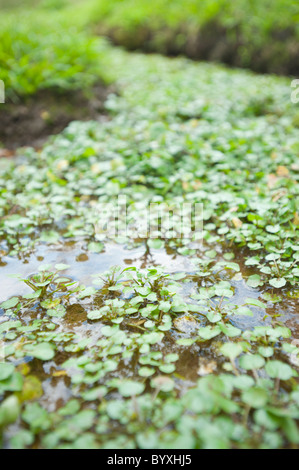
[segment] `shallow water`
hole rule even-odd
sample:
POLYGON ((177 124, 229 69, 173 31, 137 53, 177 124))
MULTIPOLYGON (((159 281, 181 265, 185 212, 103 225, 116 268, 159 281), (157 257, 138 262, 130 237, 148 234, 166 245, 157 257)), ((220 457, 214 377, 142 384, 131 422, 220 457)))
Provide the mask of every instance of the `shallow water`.
MULTIPOLYGON (((196 269, 190 258, 178 254, 169 248, 149 252, 143 245, 130 250, 119 244, 106 244, 104 252, 96 254, 83 251, 80 243, 68 243, 63 245, 50 247, 44 244, 38 245, 35 253, 25 260, 9 257, 3 257, 0 269, 1 288, 0 297, 1 302, 13 296, 21 296, 32 291, 27 285, 8 275, 19 273, 26 278, 36 272, 41 264, 52 264, 63 263, 71 266, 63 274, 88 286, 92 286, 92 275, 103 272, 115 265, 127 267, 134 266, 141 268, 163 265, 168 273, 185 272, 190 278, 182 284, 181 293, 184 300, 194 302, 190 297, 197 286, 196 269)), ((178 352, 179 358, 176 364, 176 387, 182 393, 195 384, 198 377, 219 369, 219 358, 215 352, 213 342, 194 344, 190 347, 182 348, 176 344, 176 339, 192 337, 192 325, 184 315, 179 314, 178 318, 188 323, 186 330, 173 328, 166 334, 163 343, 163 354, 178 352)), ((22 359, 19 364, 25 361, 30 364, 31 372, 41 380, 44 393, 39 402, 50 412, 56 411, 72 397, 70 378, 64 374, 60 365, 67 359, 68 355, 58 353, 53 360, 40 364, 40 362, 29 357, 22 359)), ((268 302, 266 310, 252 306, 253 317, 242 316, 230 318, 231 323, 242 330, 251 329, 255 326, 269 324, 272 318, 278 315, 277 320, 287 325, 292 331, 293 340, 299 338, 298 300, 287 297, 286 290, 283 294, 283 301, 275 304, 268 302)), ((71 300, 66 315, 60 319, 52 319, 57 327, 56 332, 70 332, 82 339, 88 338, 90 342, 86 350, 92 347, 103 337, 101 330, 104 324, 99 321, 88 322, 86 309, 97 308, 96 300, 88 298, 78 301, 75 295, 71 300)), ((266 303, 262 297, 263 290, 251 288, 247 286, 242 274, 242 268, 248 275, 248 268, 244 266, 244 261, 239 256, 238 262, 241 268, 241 273, 232 274, 230 281, 234 289, 234 296, 226 302, 242 305, 247 297, 258 299, 266 303)), ((138 378, 134 369, 134 359, 119 366, 117 370, 110 375, 113 377, 138 378)), ((202 320, 195 314, 196 321, 195 326, 200 326, 202 320)), ((9 319, 0 313, 0 323, 9 319)))
POLYGON ((0 265, 0 277, 1 281, 0 302, 4 301, 15 295, 22 295, 32 291, 29 287, 15 279, 7 277, 17 273, 25 277, 27 277, 37 272, 38 268, 41 264, 50 264, 54 265, 60 263, 70 265, 70 268, 64 271, 65 275, 79 281, 87 286, 92 285, 92 280, 91 275, 103 272, 116 265, 125 267, 134 266, 141 268, 160 265, 165 266, 169 272, 186 271, 194 271, 194 267, 188 259, 175 253, 169 254, 164 250, 152 250, 150 254, 146 253, 145 249, 141 247, 130 250, 121 245, 113 244, 105 244, 105 250, 101 253, 89 253, 82 250, 80 243, 72 243, 68 244, 64 244, 59 247, 50 247, 44 244, 39 245, 35 251, 26 261, 11 257, 4 256, 0 265))
MULTIPOLYGON (((169 248, 158 250, 148 250, 144 245, 129 250, 123 245, 112 243, 106 244, 103 253, 89 253, 82 249, 83 244, 71 242, 52 247, 42 243, 36 247, 35 253, 25 260, 6 256, 2 258, 0 266, 0 278, 1 282, 0 303, 15 295, 20 296, 31 292, 30 287, 16 279, 8 276, 18 274, 26 278, 37 272, 40 264, 49 264, 53 265, 61 263, 71 266, 64 271, 64 275, 87 286, 92 286, 92 275, 107 271, 113 266, 118 265, 125 267, 134 266, 138 268, 146 268, 152 266, 163 266, 168 273, 184 272, 192 277, 196 276, 196 269, 190 258, 181 255, 169 248)), ((269 303, 265 313, 270 316, 279 315, 280 320, 286 322, 292 330, 295 338, 299 337, 299 304, 298 299, 294 299, 288 296, 286 288, 279 293, 283 295, 283 301, 275 304, 269 303)), ((265 289, 252 288, 247 285, 242 275, 249 272, 240 255, 236 260, 239 264, 242 271, 230 280, 236 294, 228 301, 241 306, 248 297, 263 300, 261 296, 265 289)), ((232 322, 238 327, 244 329, 264 324, 265 310, 252 306, 254 317, 240 317, 232 322)), ((188 298, 194 286, 194 282, 189 282, 183 286, 184 296, 188 298)))

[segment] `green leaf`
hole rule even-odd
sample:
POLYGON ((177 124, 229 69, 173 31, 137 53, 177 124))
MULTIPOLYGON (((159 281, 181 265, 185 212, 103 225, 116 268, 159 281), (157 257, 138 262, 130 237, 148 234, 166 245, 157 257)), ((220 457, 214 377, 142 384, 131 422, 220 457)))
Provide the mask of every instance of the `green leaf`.
POLYGON ((248 405, 253 408, 262 408, 267 404, 268 398, 268 394, 266 390, 260 387, 253 387, 249 389, 242 392, 242 400, 248 405))
POLYGON ((58 271, 66 270, 66 269, 70 268, 70 265, 65 264, 61 263, 62 264, 57 264, 55 265, 55 269, 58 271))
POLYGON ((221 346, 220 350, 222 354, 232 360, 233 360, 238 356, 240 355, 243 350, 241 345, 237 343, 226 343, 221 346))
POLYGON ((39 343, 35 345, 28 345, 24 347, 25 350, 27 354, 42 360, 45 361, 51 360, 54 357, 55 353, 54 347, 49 343, 42 342, 44 343, 39 343))
POLYGON ((138 374, 143 377, 148 377, 154 374, 155 373, 155 369, 144 366, 139 369, 138 374))
POLYGON ((15 368, 13 364, 7 363, 1 363, 0 361, 0 381, 6 380, 9 377, 13 374, 15 368))
POLYGON ((272 347, 266 347, 260 346, 258 350, 260 354, 264 357, 271 357, 274 353, 274 351, 272 347))
POLYGON ((272 378, 277 378, 281 380, 288 380, 292 377, 297 376, 297 374, 289 365, 282 362, 278 360, 271 360, 266 363, 265 369, 268 375, 272 378))
POLYGON ((234 312, 235 315, 246 316, 251 316, 252 318, 253 314, 252 312, 248 307, 242 306, 238 307, 237 308, 234 312))
POLYGON ((57 307, 50 309, 48 309, 46 313, 47 313, 48 316, 52 317, 63 318, 66 312, 66 308, 62 305, 57 305, 57 307))
POLYGON ((215 337, 220 334, 221 330, 219 326, 217 325, 214 327, 210 326, 204 327, 199 328, 198 333, 199 337, 205 340, 209 340, 215 337))
POLYGON ((240 357, 239 361, 240 365, 243 369, 250 370, 258 369, 264 366, 265 362, 264 358, 261 356, 257 354, 247 354, 241 357, 240 357))
POLYGON ((8 300, 3 302, 0 304, 0 308, 5 309, 10 309, 14 307, 18 304, 19 300, 17 297, 12 297, 12 298, 8 300))
POLYGON ((60 237, 58 232, 52 230, 50 231, 42 231, 40 236, 40 240, 49 243, 56 243, 59 239, 60 237))
POLYGON ((77 295, 80 300, 81 299, 94 295, 96 293, 96 289, 92 287, 88 287, 84 289, 78 294, 77 295))
POLYGON ((88 251, 89 251, 93 253, 101 253, 104 249, 104 244, 100 242, 90 242, 88 245, 88 251))
POLYGON ((168 301, 162 301, 160 302, 159 303, 159 309, 164 312, 168 312, 169 311, 171 307, 171 303, 168 301))
POLYGON ((240 335, 241 331, 240 329, 233 326, 234 325, 226 324, 219 324, 219 327, 224 334, 229 337, 235 337, 240 335))
POLYGON ((285 286, 287 282, 286 279, 282 278, 274 278, 270 280, 269 279, 269 284, 276 288, 281 288, 285 286))
POLYGON ((246 298, 244 303, 247 304, 251 305, 265 309, 266 307, 266 305, 257 299, 253 298, 246 298))
POLYGON ((176 340, 176 344, 183 346, 189 346, 193 345, 196 341, 196 339, 188 338, 184 338, 176 340))
POLYGON ((160 371, 166 374, 167 374, 171 373, 175 371, 175 365, 173 364, 164 364, 160 366, 159 367, 160 371))
POLYGON ((109 308, 107 309, 104 306, 104 308, 96 310, 95 310, 88 312, 87 317, 90 320, 97 320, 101 318, 106 312, 107 314, 107 310, 109 311, 109 308))
POLYGON ((17 419, 19 415, 20 411, 20 406, 17 397, 13 395, 11 395, 2 402, 0 406, 0 428, 8 425, 15 422, 17 419))
POLYGON ((247 285, 250 287, 255 288, 259 286, 263 285, 263 281, 261 281, 261 277, 259 275, 255 274, 250 276, 249 277, 247 280, 247 285))
POLYGON ((222 318, 221 314, 217 312, 212 311, 208 311, 206 315, 208 319, 211 323, 215 323, 219 322, 222 318))
POLYGON ((147 243, 150 248, 160 250, 158 249, 162 249, 164 247, 165 243, 163 240, 159 239, 149 239, 147 243))
POLYGON ((144 391, 145 385, 142 383, 131 380, 123 380, 118 387, 119 393, 124 397, 129 397, 141 394, 144 391))

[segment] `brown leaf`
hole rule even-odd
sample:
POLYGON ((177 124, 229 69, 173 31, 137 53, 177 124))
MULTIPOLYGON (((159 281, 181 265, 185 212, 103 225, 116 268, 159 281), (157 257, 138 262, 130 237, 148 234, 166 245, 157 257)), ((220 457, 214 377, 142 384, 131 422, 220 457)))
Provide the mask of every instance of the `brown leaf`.
POLYGON ((198 371, 198 375, 202 376, 207 375, 212 373, 216 370, 217 366, 217 364, 215 361, 211 361, 204 364, 200 364, 198 371))
POLYGON ((232 217, 232 222, 235 228, 241 228, 243 224, 243 223, 238 217, 234 217, 233 219, 232 217))
POLYGON ((194 188, 195 190, 199 189, 202 185, 201 181, 196 179, 196 181, 195 179, 192 183, 193 190, 194 188))
POLYGON ((66 374, 68 373, 64 370, 58 370, 54 372, 53 372, 52 376, 55 377, 59 377, 68 375, 66 374))
POLYGON ((293 223, 295 226, 299 226, 299 216, 298 212, 296 212, 294 218, 293 223))
POLYGON ((278 166, 276 172, 278 176, 283 177, 287 177, 289 174, 289 169, 284 166, 278 166))
POLYGON ((14 152, 8 149, 2 148, 0 148, 0 158, 7 158, 12 157, 16 154, 14 152))

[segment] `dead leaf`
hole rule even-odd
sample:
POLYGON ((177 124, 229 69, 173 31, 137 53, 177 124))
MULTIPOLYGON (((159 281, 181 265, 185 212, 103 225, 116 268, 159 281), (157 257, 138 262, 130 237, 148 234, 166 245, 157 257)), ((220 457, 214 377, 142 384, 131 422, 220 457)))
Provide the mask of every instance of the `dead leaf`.
POLYGON ((295 226, 299 226, 299 216, 298 212, 296 212, 294 218, 293 223, 295 226))
POLYGON ((198 370, 198 375, 202 376, 207 375, 212 373, 216 370, 217 366, 217 364, 215 361, 211 361, 205 364, 200 364, 200 366, 198 370))
POLYGON ((275 202, 279 200, 279 199, 287 194, 287 191, 283 189, 277 192, 273 195, 272 200, 275 202))
POLYGON ((278 166, 276 172, 278 176, 283 177, 287 177, 289 174, 289 169, 284 166, 278 166))
POLYGON ((52 376, 55 377, 60 377, 68 375, 66 374, 68 373, 64 370, 59 370, 61 371, 57 371, 53 372, 52 376))
POLYGON ((232 222, 235 228, 241 228, 243 224, 243 223, 238 217, 234 217, 233 219, 232 217, 232 222))
POLYGON ((201 181, 196 179, 196 181, 195 179, 192 183, 193 190, 194 188, 195 190, 199 189, 202 185, 201 181))
POLYGON ((57 163, 56 168, 59 170, 64 170, 68 168, 69 164, 69 162, 67 160, 63 159, 64 160, 59 160, 57 163))
POLYGON ((198 323, 192 316, 188 315, 184 315, 174 320, 173 324, 177 330, 183 333, 190 333, 194 331, 199 327, 198 323))
POLYGON ((45 121, 48 121, 50 118, 50 113, 47 111, 43 111, 40 113, 40 117, 45 121))
POLYGON ((272 174, 268 174, 267 177, 268 182, 267 185, 269 189, 272 189, 275 185, 278 180, 278 178, 275 174, 271 173, 272 174))

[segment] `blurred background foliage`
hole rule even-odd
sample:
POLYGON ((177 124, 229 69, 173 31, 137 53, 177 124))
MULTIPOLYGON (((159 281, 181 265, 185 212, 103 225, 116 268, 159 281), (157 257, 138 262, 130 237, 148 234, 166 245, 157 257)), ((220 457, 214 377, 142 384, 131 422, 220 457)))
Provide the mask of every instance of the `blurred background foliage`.
POLYGON ((43 88, 76 89, 89 89, 97 80, 110 81, 109 72, 105 67, 105 54, 109 52, 108 44, 99 36, 104 36, 115 44, 123 46, 130 50, 139 50, 170 55, 185 55, 194 59, 221 62, 234 66, 248 68, 260 72, 297 75, 299 71, 299 3, 293 0, 236 0, 232 2, 224 0, 122 0, 27 0, 0 0, 0 77, 6 84, 8 97, 15 99, 19 96, 30 95, 43 88))

